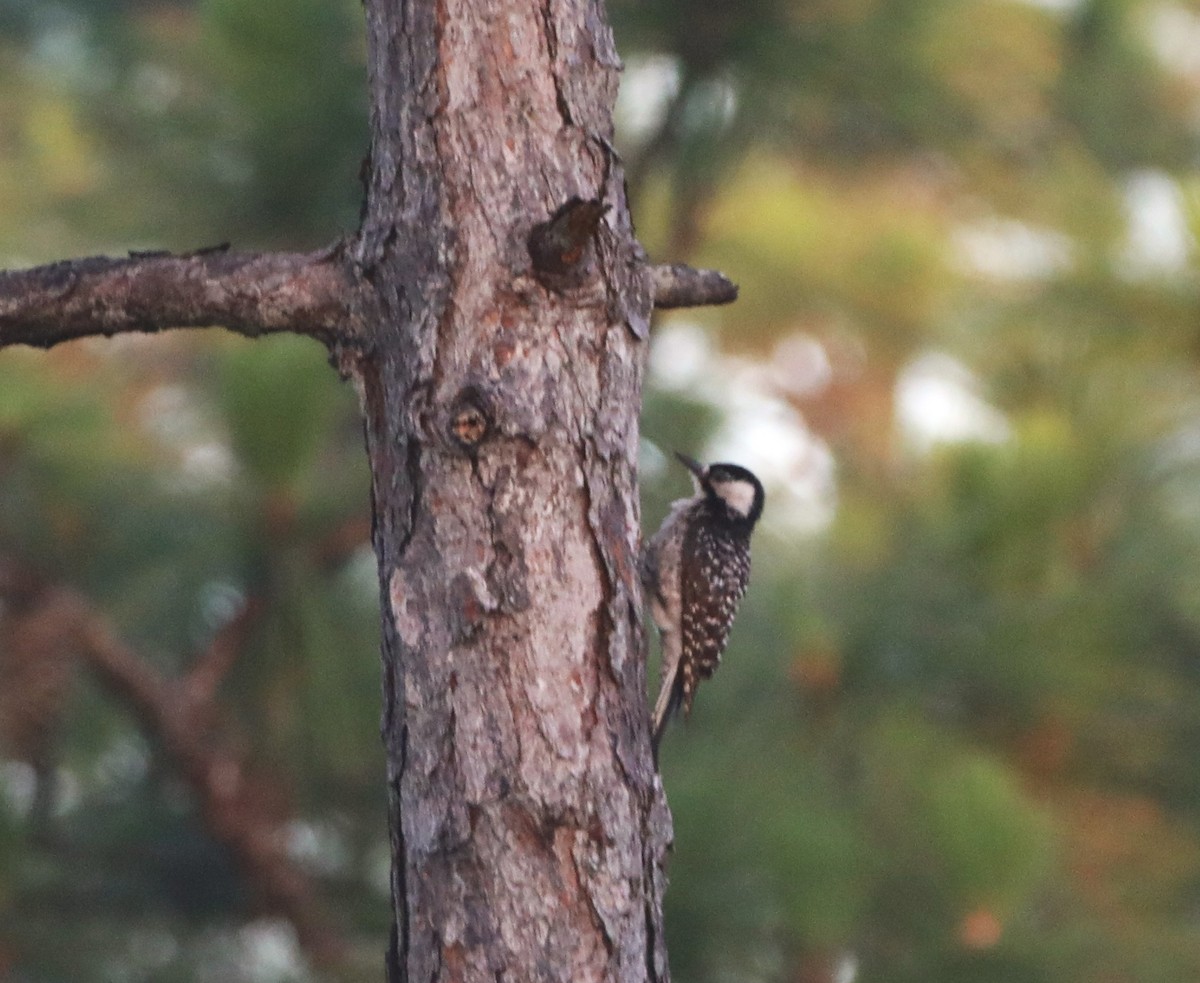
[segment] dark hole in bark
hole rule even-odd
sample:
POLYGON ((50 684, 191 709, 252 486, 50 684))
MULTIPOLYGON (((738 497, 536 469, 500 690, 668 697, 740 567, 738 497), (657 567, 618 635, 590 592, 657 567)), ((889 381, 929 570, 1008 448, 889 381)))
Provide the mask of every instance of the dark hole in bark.
POLYGON ((585 277, 591 244, 601 220, 610 207, 597 198, 588 200, 572 197, 553 214, 550 219, 535 226, 529 235, 528 246, 535 272, 546 286, 559 291, 578 285, 585 277))

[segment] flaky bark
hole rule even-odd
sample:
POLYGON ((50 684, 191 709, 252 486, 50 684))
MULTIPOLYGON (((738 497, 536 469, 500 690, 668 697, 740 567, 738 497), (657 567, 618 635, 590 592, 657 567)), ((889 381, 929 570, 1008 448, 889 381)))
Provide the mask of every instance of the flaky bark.
POLYGON ((591 0, 400 0, 367 6, 374 111, 368 212, 355 253, 366 278, 381 285, 374 352, 361 362, 384 610, 384 734, 388 757, 397 921, 389 961, 389 981, 642 981, 667 978, 661 928, 662 862, 671 829, 649 754, 637 565, 638 521, 635 473, 645 328, 652 288, 633 239, 619 169, 608 143, 619 64, 600 4, 591 0), (546 225, 556 214, 567 229, 546 248, 546 225))

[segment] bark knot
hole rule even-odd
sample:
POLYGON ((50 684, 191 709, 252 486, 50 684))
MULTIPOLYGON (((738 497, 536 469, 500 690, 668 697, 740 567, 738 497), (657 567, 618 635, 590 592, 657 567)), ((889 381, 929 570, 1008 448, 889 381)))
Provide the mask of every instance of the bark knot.
POLYGON ((527 244, 535 273, 544 286, 557 292, 562 292, 581 285, 586 279, 589 265, 587 261, 593 253, 592 243, 601 222, 609 207, 598 198, 586 200, 574 196, 555 211, 549 219, 535 226, 529 236, 527 244))
POLYGON ((478 447, 486 438, 493 429, 493 417, 491 399, 476 386, 470 385, 459 391, 452 404, 449 428, 451 437, 458 446, 469 451, 478 447))

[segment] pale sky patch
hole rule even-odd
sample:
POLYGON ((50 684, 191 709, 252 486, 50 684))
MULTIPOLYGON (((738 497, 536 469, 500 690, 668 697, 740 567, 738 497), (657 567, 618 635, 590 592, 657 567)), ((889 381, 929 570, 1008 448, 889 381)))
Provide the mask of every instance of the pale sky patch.
POLYGON ((618 130, 624 138, 636 143, 645 139, 661 125, 672 100, 679 91, 680 71, 678 59, 662 54, 629 58, 623 71, 615 113, 618 130))
POLYGON ((1001 281, 1031 281, 1050 278, 1067 270, 1072 262, 1070 238, 1053 230, 1035 227, 1017 220, 992 217, 961 226, 952 234, 951 241, 957 263, 967 271, 1001 281))
POLYGON ((1182 194, 1176 182, 1163 172, 1147 170, 1135 173, 1127 181, 1125 187, 1125 204, 1127 220, 1127 234, 1117 259, 1119 271, 1125 276, 1134 279, 1169 275, 1181 272, 1187 267, 1194 243, 1187 223, 1182 194))
POLYGON ((1184 76, 1200 76, 1200 15, 1177 4, 1161 4, 1153 6, 1146 14, 1146 32, 1152 48, 1162 63, 1168 68, 1184 76))
POLYGON ((896 388, 895 397, 898 422, 903 439, 922 451, 940 443, 961 443, 966 442, 1001 443, 1011 438, 1011 428, 1004 416, 980 396, 976 379, 962 363, 943 353, 933 352, 919 356, 900 373, 896 388))
MULTIPOLYGON (((835 461, 826 444, 809 430, 801 414, 788 403, 779 376, 791 361, 794 368, 804 368, 796 381, 808 390, 823 384, 828 360, 805 342, 780 342, 783 358, 764 363, 718 353, 702 328, 681 318, 657 329, 651 351, 650 372, 655 385, 705 399, 721 410, 723 421, 707 446, 691 450, 706 463, 723 461, 740 464, 754 471, 768 489, 768 521, 801 532, 820 530, 832 520, 835 504, 835 461)), ((676 448, 644 445, 640 463, 647 474, 659 474, 673 462, 665 455, 676 448)))

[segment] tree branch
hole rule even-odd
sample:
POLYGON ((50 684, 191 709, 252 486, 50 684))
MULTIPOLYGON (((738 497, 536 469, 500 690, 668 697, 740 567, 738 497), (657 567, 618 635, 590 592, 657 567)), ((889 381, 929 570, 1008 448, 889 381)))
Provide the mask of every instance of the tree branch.
POLYGON ((285 821, 261 775, 254 775, 243 756, 231 746, 214 722, 218 715, 212 704, 189 705, 182 685, 163 676, 118 638, 110 623, 80 595, 65 589, 51 590, 48 602, 60 609, 62 624, 74 626, 81 656, 133 708, 149 731, 158 737, 195 794, 206 826, 212 835, 235 854, 245 875, 271 908, 290 919, 302 947, 317 965, 336 965, 343 957, 345 944, 316 897, 312 883, 287 853, 285 821))
POLYGON ((328 344, 351 340, 362 332, 354 314, 358 285, 337 246, 313 253, 235 253, 217 249, 177 255, 163 253, 133 254, 126 258, 94 257, 64 261, 20 271, 0 272, 0 348, 17 343, 44 348, 75 338, 131 332, 152 333, 171 328, 218 326, 249 336, 285 331, 314 337, 328 344))
MULTIPOLYGON (((295 928, 300 945, 316 966, 337 966, 345 956, 345 942, 306 872, 287 854, 286 815, 279 792, 269 778, 256 772, 223 725, 214 692, 201 692, 192 678, 177 681, 161 673, 119 637, 110 622, 80 592, 44 583, 37 576, 0 561, 0 601, 21 604, 25 638, 35 638, 40 652, 69 648, 134 712, 147 732, 158 741, 194 794, 204 823, 211 835, 233 852, 244 875, 269 908, 287 918, 295 928)), ((236 646, 241 630, 258 609, 250 603, 220 635, 212 648, 236 646)), ((229 654, 210 650, 200 662, 229 660, 229 654)))
POLYGON ((241 655, 253 623, 261 613, 264 605, 261 599, 252 597, 245 602, 240 610, 219 628, 209 645, 195 660, 180 684, 191 705, 214 706, 218 690, 241 655))
POLYGON ((654 293, 654 307, 664 309, 729 304, 738 298, 738 286, 718 271, 693 268, 684 264, 657 264, 650 267, 654 293))

